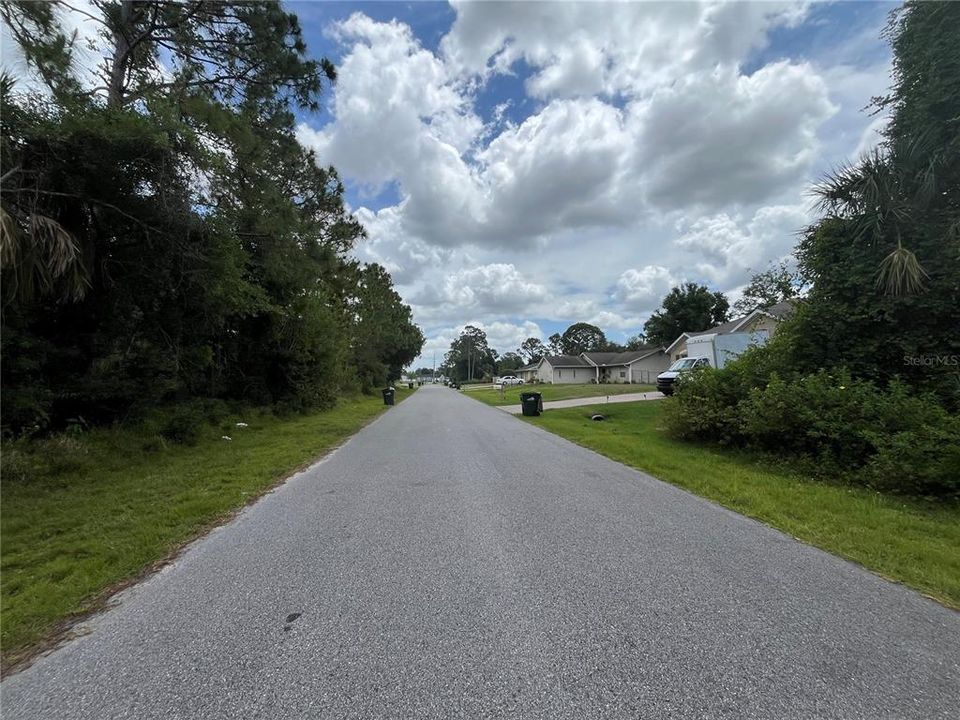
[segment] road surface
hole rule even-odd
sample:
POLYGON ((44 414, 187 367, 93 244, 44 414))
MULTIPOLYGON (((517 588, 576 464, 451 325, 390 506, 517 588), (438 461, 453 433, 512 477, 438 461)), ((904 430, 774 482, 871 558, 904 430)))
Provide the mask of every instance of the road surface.
POLYGON ((115 608, 87 622, 88 632, 1 684, 3 719, 420 718, 952 718, 960 705, 960 615, 826 553, 611 461, 445 388, 424 388, 377 420, 325 461, 305 471, 190 548, 175 564, 124 594, 115 608))

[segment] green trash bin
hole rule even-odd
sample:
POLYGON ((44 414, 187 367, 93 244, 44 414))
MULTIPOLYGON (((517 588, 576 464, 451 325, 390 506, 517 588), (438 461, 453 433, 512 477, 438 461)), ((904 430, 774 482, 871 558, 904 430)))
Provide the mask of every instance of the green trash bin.
POLYGON ((382 390, 383 398, 385 405, 391 406, 395 405, 395 390, 393 387, 389 387, 382 390))
POLYGON ((542 398, 542 394, 538 392, 522 392, 520 396, 522 411, 522 415, 532 417, 539 416, 543 410, 542 398))

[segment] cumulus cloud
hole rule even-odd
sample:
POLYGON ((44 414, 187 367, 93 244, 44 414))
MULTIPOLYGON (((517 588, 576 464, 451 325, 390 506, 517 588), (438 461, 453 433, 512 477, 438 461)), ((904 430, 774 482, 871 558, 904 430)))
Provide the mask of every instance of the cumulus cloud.
POLYGON ((736 69, 719 67, 708 74, 691 76, 680 83, 659 89, 635 110, 640 127, 634 134, 641 147, 636 157, 637 169, 648 179, 650 199, 661 207, 676 208, 699 204, 709 208, 763 201, 802 181, 817 153, 817 129, 834 112, 825 83, 808 64, 795 65, 785 61, 765 66, 750 76, 740 75, 736 69))
POLYGON ((412 299, 413 304, 427 306, 452 305, 461 310, 466 310, 476 313, 523 313, 529 310, 532 304, 545 300, 548 296, 546 288, 525 278, 512 264, 499 263, 470 268, 465 268, 447 276, 440 287, 429 286, 412 299))
POLYGON ((620 36, 616 20, 574 3, 551 5, 531 3, 505 7, 493 17, 480 3, 460 7, 457 23, 443 41, 441 56, 424 49, 405 24, 376 22, 359 13, 335 25, 331 33, 347 46, 333 107, 336 121, 318 130, 301 124, 300 141, 316 150, 321 162, 335 164, 346 176, 376 188, 396 181, 404 198, 398 231, 438 247, 538 248, 556 233, 580 228, 623 227, 649 212, 763 202, 804 177, 817 151, 816 129, 833 111, 825 85, 809 65, 779 61, 745 77, 731 59, 762 41, 764 28, 792 17, 781 5, 727 9, 638 5, 615 6, 613 11, 627 13, 623 26, 637 28, 666 23, 684 39, 635 52, 637 35, 620 36), (506 52, 542 68, 527 84, 542 87, 557 70, 569 85, 564 58, 573 51, 579 73, 586 55, 601 63, 610 93, 633 98, 623 105, 581 82, 583 92, 533 93, 556 96, 518 124, 502 124, 502 104, 486 127, 473 109, 475 88, 491 70, 485 63, 506 52), (654 61, 669 50, 680 76, 657 79, 663 68, 654 61), (576 43, 560 37, 572 27, 579 27, 576 43), (545 29, 536 30, 545 15, 551 17, 545 29), (479 65, 477 52, 488 53, 479 65))
POLYGON ((649 265, 638 269, 632 268, 623 272, 617 280, 614 298, 623 306, 638 312, 649 312, 657 307, 662 299, 672 287, 680 282, 666 267, 655 265, 649 265))
POLYGON ((679 225, 680 233, 676 245, 702 260, 695 265, 698 276, 722 288, 736 287, 747 280, 752 272, 762 269, 768 262, 781 259, 788 254, 796 243, 797 235, 810 221, 810 208, 804 205, 761 207, 748 219, 723 213, 699 218, 692 223, 679 225))

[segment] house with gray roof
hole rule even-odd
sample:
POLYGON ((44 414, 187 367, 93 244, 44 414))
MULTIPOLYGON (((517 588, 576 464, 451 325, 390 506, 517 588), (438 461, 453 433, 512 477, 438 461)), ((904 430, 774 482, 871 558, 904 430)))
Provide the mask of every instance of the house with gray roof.
POLYGON ((661 346, 648 346, 637 350, 625 352, 586 352, 579 355, 561 355, 544 357, 529 374, 531 378, 541 382, 559 384, 594 383, 650 383, 655 382, 656 375, 665 370, 670 363, 661 346))

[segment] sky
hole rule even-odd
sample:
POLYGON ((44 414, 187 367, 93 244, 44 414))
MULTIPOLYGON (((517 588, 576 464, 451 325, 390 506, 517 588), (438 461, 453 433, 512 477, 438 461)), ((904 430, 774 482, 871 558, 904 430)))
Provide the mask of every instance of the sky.
POLYGON ((322 113, 300 118, 297 137, 346 179, 349 204, 370 236, 354 251, 361 260, 384 264, 428 339, 418 366, 437 362, 466 323, 482 327, 497 351, 514 350, 528 335, 543 338, 581 320, 599 325, 610 339, 621 341, 637 333, 671 287, 686 280, 702 283, 736 298, 751 275, 790 255, 799 232, 814 218, 809 187, 827 172, 875 144, 883 121, 864 109, 889 86, 890 49, 880 35, 893 4, 860 2, 656 3, 294 3, 312 52, 330 57, 340 74, 322 113))
MULTIPOLYGON (((884 120, 864 109, 890 86, 890 48, 880 35, 893 4, 870 2, 815 3, 790 1, 701 3, 501 2, 286 2, 299 17, 310 54, 330 58, 340 75, 319 112, 299 115, 296 135, 326 165, 334 165, 346 183, 348 204, 369 235, 354 251, 359 260, 384 264, 428 339, 416 366, 439 364, 451 341, 467 323, 483 328, 497 351, 515 350, 526 336, 545 338, 575 322, 593 322, 616 342, 637 334, 672 286, 685 281, 701 282, 735 300, 751 275, 790 255, 799 232, 814 218, 809 188, 818 178, 877 143, 884 120)), ((3 42, 4 65, 9 65, 9 42, 3 42)))

